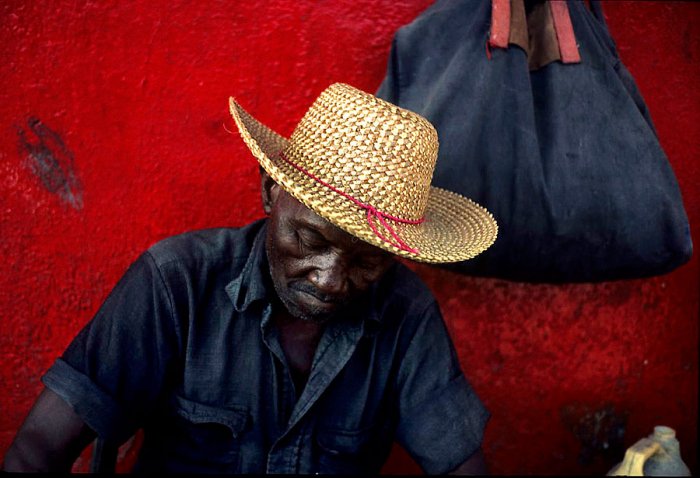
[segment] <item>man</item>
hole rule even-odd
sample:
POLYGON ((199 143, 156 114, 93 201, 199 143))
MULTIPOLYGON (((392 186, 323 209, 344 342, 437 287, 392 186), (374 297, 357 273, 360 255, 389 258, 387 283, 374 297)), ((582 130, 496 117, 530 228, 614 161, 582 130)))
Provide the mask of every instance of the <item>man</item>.
POLYGON ((320 95, 287 141, 258 122, 231 99, 231 112, 243 139, 262 167, 262 196, 266 219, 239 229, 214 229, 175 236, 153 246, 131 266, 96 315, 43 377, 45 387, 4 459, 6 470, 68 470, 80 452, 96 435, 120 444, 141 427, 145 434, 137 471, 256 473, 378 473, 395 439, 402 444, 428 473, 485 472, 480 445, 488 414, 464 378, 436 302, 424 284, 392 256, 428 262, 460 261, 474 256, 493 244, 497 230, 492 215, 466 198, 429 186, 437 154, 437 133, 425 119, 344 84, 334 84, 320 95))

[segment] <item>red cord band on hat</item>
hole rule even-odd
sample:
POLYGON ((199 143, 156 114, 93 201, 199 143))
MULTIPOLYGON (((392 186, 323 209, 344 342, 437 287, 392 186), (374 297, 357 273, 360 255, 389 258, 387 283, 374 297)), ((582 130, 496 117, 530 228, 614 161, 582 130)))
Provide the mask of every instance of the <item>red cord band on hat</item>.
POLYGON ((312 179, 344 197, 350 200, 355 204, 360 207, 367 210, 367 221, 370 227, 377 237, 401 250, 416 254, 419 254, 419 249, 409 247, 386 221, 386 219, 407 224, 422 224, 426 219, 412 220, 400 218, 382 212, 378 210, 373 206, 362 202, 319 178, 290 160, 282 153, 279 155, 283 160, 296 169, 312 179), (380 233, 374 224, 373 217, 377 219, 391 235, 396 242, 393 242, 380 233))

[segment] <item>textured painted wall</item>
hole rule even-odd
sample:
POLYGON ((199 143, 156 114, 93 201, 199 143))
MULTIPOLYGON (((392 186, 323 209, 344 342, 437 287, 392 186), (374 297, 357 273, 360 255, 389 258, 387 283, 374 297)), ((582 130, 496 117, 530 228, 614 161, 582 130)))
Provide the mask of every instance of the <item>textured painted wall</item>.
MULTIPOLYGON (((318 93, 333 81, 343 81, 373 92, 382 79, 393 32, 428 6, 431 0, 268 0, 241 2, 164 0, 119 2, 64 1, 42 2, 7 0, 0 5, 0 311, 0 457, 42 386, 38 379, 97 308, 132 260, 154 241, 194 228, 243 224, 261 216, 256 165, 237 136, 228 134, 227 96, 234 95, 263 121, 287 135, 318 93)), ((664 277, 593 285, 530 285, 465 277, 416 265, 439 299, 466 372, 493 414, 483 445, 492 473, 602 473, 623 456, 621 451, 661 423, 677 428, 684 458, 697 474, 698 323, 700 268, 697 256, 688 264, 664 277)), ((695 238, 700 238, 699 147, 700 5, 681 2, 610 2, 605 5, 612 33, 651 110, 662 143, 677 174, 695 238)), ((418 471, 403 451, 397 449, 386 468, 387 473, 418 471)))

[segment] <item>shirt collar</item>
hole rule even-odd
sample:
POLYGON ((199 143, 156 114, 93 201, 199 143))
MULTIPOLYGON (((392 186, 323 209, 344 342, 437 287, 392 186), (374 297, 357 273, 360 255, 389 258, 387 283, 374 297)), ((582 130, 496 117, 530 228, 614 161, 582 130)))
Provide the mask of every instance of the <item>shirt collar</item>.
POLYGON ((270 283, 269 270, 265 248, 265 242, 267 226, 267 220, 264 220, 262 226, 254 238, 249 255, 239 275, 228 284, 225 289, 231 300, 236 311, 240 313, 244 311, 253 303, 267 298, 272 286, 270 283))

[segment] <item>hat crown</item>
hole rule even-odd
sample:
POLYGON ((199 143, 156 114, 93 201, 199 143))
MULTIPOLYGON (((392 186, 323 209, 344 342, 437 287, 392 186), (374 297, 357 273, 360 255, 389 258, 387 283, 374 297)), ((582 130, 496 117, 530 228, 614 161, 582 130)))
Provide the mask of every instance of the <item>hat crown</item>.
POLYGON ((316 100, 296 127, 283 153, 286 159, 312 176, 353 198, 386 214, 409 220, 421 220, 427 204, 438 148, 437 134, 433 126, 421 116, 368 94, 348 85, 337 83, 327 88, 316 100))

